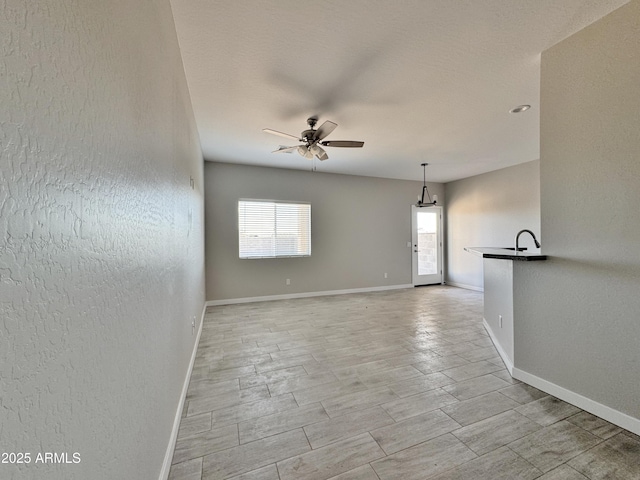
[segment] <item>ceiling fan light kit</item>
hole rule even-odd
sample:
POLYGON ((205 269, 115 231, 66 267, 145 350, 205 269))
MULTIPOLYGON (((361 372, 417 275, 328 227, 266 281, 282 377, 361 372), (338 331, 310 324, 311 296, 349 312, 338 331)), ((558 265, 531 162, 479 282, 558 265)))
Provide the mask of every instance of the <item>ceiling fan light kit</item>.
POLYGON ((329 141, 322 141, 339 125, 330 121, 326 121, 317 129, 314 128, 318 121, 317 117, 311 117, 306 120, 310 128, 303 131, 299 137, 271 129, 265 128, 264 132, 280 136, 287 138, 294 139, 299 142, 303 142, 303 145, 297 145, 289 147, 283 146, 271 153, 289 153, 296 151, 302 156, 308 159, 312 159, 315 157, 322 161, 329 158, 323 147, 359 148, 363 147, 364 142, 360 141, 341 140, 329 141))
POLYGON ((418 197, 418 201, 415 205, 418 207, 429 207, 437 205, 437 195, 433 195, 433 201, 429 193, 426 182, 426 167, 429 163, 422 163, 421 165, 423 168, 423 181, 422 194, 418 197), (425 192, 427 196, 428 202, 425 202, 425 192))

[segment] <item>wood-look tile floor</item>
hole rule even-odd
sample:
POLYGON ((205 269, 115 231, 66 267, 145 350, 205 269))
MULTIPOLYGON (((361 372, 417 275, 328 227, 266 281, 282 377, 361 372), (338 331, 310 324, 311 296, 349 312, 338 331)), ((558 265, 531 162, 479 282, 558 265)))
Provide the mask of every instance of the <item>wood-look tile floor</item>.
POLYGON ((553 480, 640 479, 640 437, 509 377, 482 324, 482 294, 452 287, 438 286, 413 289, 266 302, 208 308, 182 418, 170 474, 170 480, 295 480, 530 479, 553 480))

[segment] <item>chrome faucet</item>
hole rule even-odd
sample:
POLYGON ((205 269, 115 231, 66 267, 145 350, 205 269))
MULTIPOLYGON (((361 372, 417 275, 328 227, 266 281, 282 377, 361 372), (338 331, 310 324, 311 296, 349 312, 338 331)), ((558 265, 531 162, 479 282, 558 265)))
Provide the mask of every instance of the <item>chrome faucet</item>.
POLYGON ((534 241, 537 248, 540 248, 540 244, 536 238, 534 233, 530 230, 526 229, 523 229, 517 233, 515 243, 515 251, 518 252, 519 250, 519 238, 521 234, 526 232, 530 234, 532 237, 534 241))

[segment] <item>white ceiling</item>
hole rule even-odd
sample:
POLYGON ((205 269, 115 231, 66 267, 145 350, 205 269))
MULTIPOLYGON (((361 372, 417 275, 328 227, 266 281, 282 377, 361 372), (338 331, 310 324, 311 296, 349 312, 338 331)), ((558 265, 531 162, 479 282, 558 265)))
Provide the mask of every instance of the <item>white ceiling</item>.
POLYGON ((314 162, 318 171, 403 179, 422 180, 422 162, 428 162, 427 180, 437 182, 451 181, 539 158, 539 85, 541 52, 629 1, 626 0, 178 0, 171 0, 182 56, 205 160, 311 170, 314 162), (330 160, 313 162, 296 154, 270 154, 281 145, 295 145, 288 140, 262 132, 263 127, 299 135, 311 115, 339 124, 328 140, 364 140, 363 149, 327 148, 330 160), (520 104, 532 104, 531 111, 511 115, 508 110, 520 104))

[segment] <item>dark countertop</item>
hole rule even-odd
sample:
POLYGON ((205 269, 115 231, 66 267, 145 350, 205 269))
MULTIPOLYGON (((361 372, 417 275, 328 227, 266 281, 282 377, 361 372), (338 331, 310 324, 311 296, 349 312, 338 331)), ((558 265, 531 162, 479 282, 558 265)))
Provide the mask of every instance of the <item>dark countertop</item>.
POLYGON ((520 261, 535 261, 546 260, 547 256, 539 253, 529 252, 525 249, 521 249, 516 252, 515 249, 511 249, 490 247, 464 247, 464 250, 470 253, 486 258, 511 260, 520 261))

